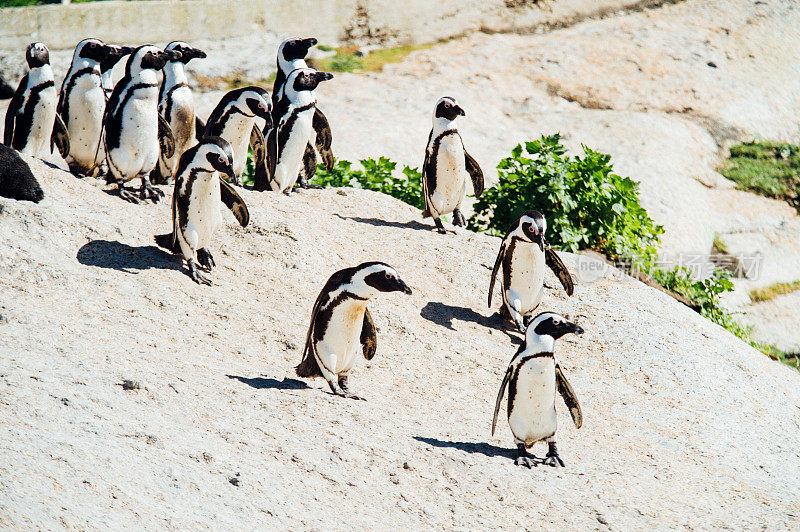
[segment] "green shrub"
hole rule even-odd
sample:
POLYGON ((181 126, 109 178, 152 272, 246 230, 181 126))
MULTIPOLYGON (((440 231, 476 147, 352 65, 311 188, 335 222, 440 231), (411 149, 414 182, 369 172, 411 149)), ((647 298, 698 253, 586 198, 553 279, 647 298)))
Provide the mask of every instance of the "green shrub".
POLYGON ((637 182, 613 173, 609 155, 597 152, 583 145, 583 156, 568 156, 558 133, 526 144, 516 146, 512 151, 512 156, 501 161, 497 167, 499 180, 496 186, 487 189, 474 205, 474 213, 467 226, 474 230, 487 230, 494 234, 504 234, 509 226, 528 209, 536 209, 544 214, 548 223, 548 237, 554 247, 573 252, 583 249, 593 249, 611 258, 624 257, 654 256, 663 228, 655 223, 639 203, 637 182))

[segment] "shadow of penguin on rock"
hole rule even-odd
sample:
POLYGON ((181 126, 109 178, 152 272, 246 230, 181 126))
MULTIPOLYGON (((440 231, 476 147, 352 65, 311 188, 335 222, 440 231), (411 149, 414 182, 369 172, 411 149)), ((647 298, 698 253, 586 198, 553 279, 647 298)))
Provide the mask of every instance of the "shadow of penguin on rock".
POLYGON ((453 326, 453 320, 456 319, 460 321, 475 323, 483 327, 499 330, 508 334, 514 344, 521 344, 521 339, 510 332, 508 323, 500 317, 499 313, 487 317, 469 308, 449 305, 441 302, 428 302, 422 309, 420 313, 421 317, 436 324, 454 331, 456 330, 453 326))
POLYGON ((135 247, 117 241, 99 240, 93 240, 81 247, 77 254, 77 260, 84 265, 118 270, 128 273, 137 273, 132 270, 146 270, 152 268, 171 270, 180 270, 181 266, 172 255, 153 245, 135 247))
POLYGON ((230 379, 234 379, 251 387, 257 389, 297 390, 298 389, 311 389, 304 381, 285 377, 282 381, 272 378, 259 377, 251 378, 234 375, 225 375, 230 379))
POLYGON ((28 165, 15 150, 7 146, 0 144, 0 196, 18 200, 30 201, 38 203, 44 198, 44 193, 28 165))
POLYGON ((451 448, 456 449, 473 454, 481 454, 488 457, 503 457, 512 458, 516 455, 514 450, 496 446, 491 444, 480 442, 457 442, 441 440, 434 438, 418 436, 413 436, 414 440, 439 448, 451 448))

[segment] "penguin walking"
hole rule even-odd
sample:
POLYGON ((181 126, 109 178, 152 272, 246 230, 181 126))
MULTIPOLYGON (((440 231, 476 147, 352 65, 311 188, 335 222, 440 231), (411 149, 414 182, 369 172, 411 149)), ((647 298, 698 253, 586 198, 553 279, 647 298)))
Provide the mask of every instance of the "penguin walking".
POLYGON ((501 264, 503 268, 503 304, 501 312, 505 317, 513 320, 519 330, 524 333, 526 328, 525 321, 540 304, 544 292, 545 266, 549 267, 558 278, 569 296, 573 295, 574 287, 572 276, 557 254, 550 246, 545 237, 546 227, 546 220, 540 212, 533 210, 528 210, 512 225, 503 239, 492 271, 489 289, 488 306, 491 307, 494 284, 501 264))
POLYGON ((531 322, 526 333, 525 341, 513 357, 506 372, 497 397, 492 425, 492 436, 495 431, 498 415, 506 385, 509 389, 507 408, 508 421, 519 452, 514 464, 530 468, 538 464, 536 457, 527 451, 538 441, 548 442, 548 451, 546 457, 541 463, 555 467, 565 467, 557 451, 555 435, 558 427, 555 406, 555 394, 557 389, 569 410, 576 428, 582 427, 582 412, 576 395, 563 373, 554 355, 555 341, 568 333, 580 334, 584 332, 582 328, 556 313, 545 312, 536 316, 531 322))
POLYGON ((360 348, 366 360, 371 360, 375 354, 377 346, 376 328, 366 305, 370 298, 382 292, 401 292, 408 294, 413 293, 393 267, 381 262, 367 262, 357 266, 340 270, 330 277, 315 301, 302 360, 296 368, 297 375, 301 377, 324 377, 335 395, 356 399, 361 399, 348 390, 348 374, 355 362, 356 355, 360 348))
POLYGON ((241 186, 242 182, 241 178, 246 165, 248 154, 248 146, 252 147, 256 177, 262 175, 261 179, 268 179, 268 157, 274 158, 274 145, 271 150, 266 146, 262 131, 256 126, 256 116, 266 120, 267 126, 272 127, 272 110, 269 92, 259 87, 250 86, 232 90, 225 94, 212 112, 206 124, 204 135, 221 137, 230 143, 234 152, 234 173, 231 178, 235 184, 241 186))
POLYGON ((194 58, 206 58, 206 53, 181 41, 173 41, 166 46, 165 50, 169 52, 177 51, 180 56, 168 61, 163 69, 164 77, 160 88, 158 108, 159 113, 169 125, 175 140, 175 149, 172 157, 167 157, 162 152, 157 166, 151 174, 150 179, 153 184, 165 184, 173 177, 180 157, 185 150, 196 144, 196 121, 193 96, 188 81, 185 70, 185 65, 194 58))
POLYGON ((69 152, 69 136, 65 124, 57 114, 58 98, 54 83, 53 72, 49 62, 49 50, 42 42, 30 43, 26 50, 26 59, 29 69, 28 73, 22 78, 10 102, 6 113, 4 127, 4 144, 28 155, 42 157, 52 150, 52 145, 56 144, 62 157, 66 157, 69 152))
POLYGON ((102 140, 103 118, 106 105, 106 98, 102 83, 100 63, 121 52, 123 47, 108 45, 97 39, 85 39, 76 46, 70 68, 62 84, 58 104, 58 113, 66 125, 70 141, 70 149, 66 160, 71 172, 76 175, 97 175, 100 163, 105 159, 102 140))
POLYGON ((207 248, 222 223, 220 201, 227 204, 243 228, 249 224, 249 212, 245 203, 232 186, 222 180, 221 175, 232 176, 234 156, 230 143, 219 137, 205 137, 202 141, 182 154, 177 170, 172 199, 172 233, 155 236, 158 245, 177 253, 181 253, 188 265, 190 277, 199 284, 211 285, 211 280, 200 272, 201 268, 210 272, 216 263, 207 248))
POLYGON ((316 155, 311 145, 312 134, 316 134, 317 138, 331 136, 328 121, 319 120, 316 111, 316 98, 314 91, 319 83, 332 79, 332 74, 311 69, 297 69, 289 74, 283 86, 282 95, 273 111, 274 127, 270 130, 267 140, 268 149, 275 149, 276 156, 268 174, 261 176, 269 179, 262 179, 257 173, 254 189, 259 190, 269 190, 289 193, 296 182, 301 171, 308 180, 316 171, 316 155))
POLYGON ((438 100, 434 110, 432 127, 426 148, 422 175, 424 199, 426 208, 422 217, 433 216, 439 234, 447 233, 440 219, 443 214, 453 213, 453 225, 464 227, 466 222, 460 208, 466 193, 466 174, 470 175, 475 196, 479 197, 484 189, 484 177, 480 166, 464 147, 463 142, 454 124, 455 119, 459 116, 464 116, 465 112, 452 97, 443 97, 438 100))
POLYGON ((117 183, 122 198, 135 203, 147 199, 157 201, 165 194, 150 183, 148 176, 156 165, 161 151, 169 158, 174 151, 174 139, 168 125, 157 109, 158 84, 157 71, 163 68, 167 61, 179 57, 180 51, 163 51, 151 45, 144 45, 137 48, 128 58, 125 75, 116 85, 107 105, 104 121, 105 132, 104 139, 109 172, 106 179, 108 183, 117 183), (124 183, 138 177, 142 182, 139 198, 124 187, 124 183))

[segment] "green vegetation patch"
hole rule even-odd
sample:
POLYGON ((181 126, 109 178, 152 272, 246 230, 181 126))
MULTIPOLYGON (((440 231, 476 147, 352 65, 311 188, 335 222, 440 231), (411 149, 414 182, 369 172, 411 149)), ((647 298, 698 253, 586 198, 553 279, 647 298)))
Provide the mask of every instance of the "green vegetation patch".
POLYGON ((413 51, 432 48, 436 43, 431 43, 420 45, 408 45, 377 50, 362 55, 355 47, 345 47, 333 48, 323 45, 317 47, 322 51, 336 51, 335 55, 325 58, 308 60, 310 66, 322 71, 335 72, 381 71, 386 64, 400 62, 413 51))

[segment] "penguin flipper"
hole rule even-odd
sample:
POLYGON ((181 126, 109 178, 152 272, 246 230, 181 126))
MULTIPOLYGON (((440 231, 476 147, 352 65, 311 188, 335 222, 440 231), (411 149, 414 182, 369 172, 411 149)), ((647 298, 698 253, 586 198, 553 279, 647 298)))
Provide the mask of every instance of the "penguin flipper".
POLYGON ((497 274, 504 258, 506 249, 506 243, 504 238, 501 244, 492 272, 490 280, 489 293, 488 298, 488 302, 487 306, 491 309, 492 301, 493 290, 496 280, 497 274))
POLYGON ((366 360, 371 360, 377 352, 377 334, 374 322, 368 309, 365 310, 360 340, 362 346, 363 354, 366 360))
POLYGON ((475 196, 478 197, 483 193, 485 184, 484 181, 484 176, 482 171, 476 160, 465 150, 464 151, 466 169, 470 176, 473 184, 473 188, 475 196))
POLYGON ((496 425, 497 420, 501 403, 503 398, 506 387, 510 379, 511 374, 512 370, 512 366, 510 364, 505 374, 499 390, 497 398, 493 417, 492 428, 492 436, 494 436, 496 425))
MULTIPOLYGON (((332 171, 334 164, 334 157, 331 150, 332 140, 332 134, 329 123, 325 115, 317 108, 313 117, 312 126, 316 133, 315 143, 327 171, 332 171)), ((306 177, 311 178, 308 174, 306 177)))
POLYGON ((9 103, 5 117, 4 126, 4 139, 3 143, 7 146, 12 147, 15 119, 16 115, 18 112, 23 98, 24 90, 27 85, 28 75, 26 74, 21 80, 9 103))
POLYGON ((257 165, 263 163, 266 155, 265 140, 262 131, 255 124, 252 129, 249 144, 252 150, 254 163, 257 165))
POLYGON ((206 127, 202 120, 199 117, 195 116, 195 136, 196 140, 201 141, 205 135, 205 131, 206 127))
POLYGON ((563 286, 568 296, 572 295, 574 291, 574 285, 572 277, 567 268, 555 251, 548 245, 545 250, 545 257, 547 266, 549 267, 558 278, 563 286))
POLYGON ((303 170, 305 183, 307 184, 310 179, 316 174, 317 166, 316 155, 313 148, 309 142, 306 147, 303 157, 303 170))
POLYGON ((68 131, 60 115, 56 113, 54 123, 53 130, 51 134, 50 147, 51 153, 55 144, 62 158, 66 159, 70 152, 70 144, 68 131))
POLYGON ((270 189, 269 183, 274 175, 277 158, 277 135, 276 128, 269 129, 265 142, 265 154, 263 164, 256 164, 255 168, 254 183, 254 190, 261 191, 265 191, 270 189))
POLYGON ((557 388, 570 412, 572 418, 576 428, 581 428, 582 424, 582 411, 576 395, 573 389, 567 380, 560 367, 557 363, 555 367, 557 388))
POLYGON ((171 129, 165 118, 161 114, 157 114, 158 118, 158 136, 161 150, 165 157, 169 158, 173 156, 175 151, 175 140, 171 129))
POLYGON ((431 159, 428 149, 432 137, 433 131, 431 130, 426 148, 421 177, 423 188, 423 194, 426 207, 422 215, 423 218, 430 217, 432 209, 429 204, 430 189, 431 190, 435 188, 435 183, 436 161, 431 159))
POLYGON ((239 222, 242 227, 246 227, 249 222, 249 211, 243 199, 230 184, 220 177, 220 196, 223 203, 228 207, 239 222))

